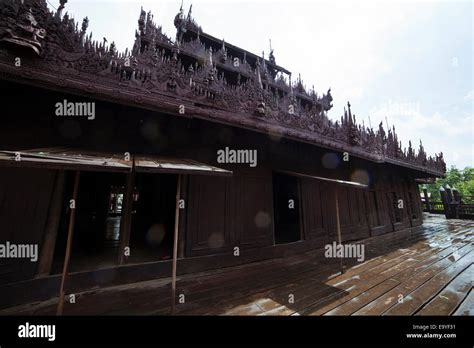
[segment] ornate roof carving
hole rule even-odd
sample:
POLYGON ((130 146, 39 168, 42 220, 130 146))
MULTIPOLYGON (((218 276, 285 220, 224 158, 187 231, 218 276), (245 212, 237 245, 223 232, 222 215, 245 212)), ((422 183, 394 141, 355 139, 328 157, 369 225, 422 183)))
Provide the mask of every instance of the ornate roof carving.
POLYGON ((108 44, 107 40, 96 41, 87 32, 89 21, 85 17, 81 26, 62 12, 66 1, 62 0, 56 14, 49 11, 44 0, 28 1, 3 0, 0 4, 0 70, 11 79, 27 78, 47 87, 60 85, 62 89, 71 89, 126 103, 132 103, 178 115, 178 105, 183 104, 190 106, 194 116, 262 131, 279 133, 288 137, 341 151, 347 151, 357 156, 378 162, 388 162, 442 176, 446 169, 442 153, 428 158, 421 143, 417 152, 412 148, 411 141, 408 148, 403 150, 394 128, 385 131, 381 123, 376 130, 357 123, 349 103, 340 120, 334 122, 328 118, 327 113, 332 107, 331 89, 319 96, 314 90, 308 91, 300 77, 293 83, 270 65, 275 58, 272 50, 269 65, 264 57, 251 64, 247 62, 245 51, 242 57, 234 57, 229 53, 223 40, 221 48, 215 51, 200 40, 199 35, 202 30, 191 17, 191 9, 185 19, 182 9, 175 18, 177 37, 174 41, 162 33, 162 29, 154 23, 152 14, 141 10, 133 49, 118 53, 114 42, 108 44), (31 53, 21 70, 12 67, 13 57, 25 48, 31 53), (182 41, 180 36, 190 28, 198 33, 197 37, 189 41, 182 41))

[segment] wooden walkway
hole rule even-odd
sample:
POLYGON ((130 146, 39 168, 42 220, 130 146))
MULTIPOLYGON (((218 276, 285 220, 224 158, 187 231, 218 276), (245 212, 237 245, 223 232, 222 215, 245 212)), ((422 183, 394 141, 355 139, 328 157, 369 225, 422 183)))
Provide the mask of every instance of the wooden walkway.
MULTIPOLYGON (((424 226, 358 241, 365 246, 365 262, 361 263, 352 258, 344 260, 345 272, 340 274, 339 259, 328 259, 323 256, 324 250, 316 250, 295 256, 178 277, 177 299, 184 299, 184 303, 176 305, 176 314, 187 315, 474 315, 474 294, 472 290, 474 277, 474 260, 473 241, 474 221, 446 220, 443 216, 425 215, 424 226)), ((65 304, 64 315, 75 315, 170 314, 170 283, 169 278, 95 290, 76 294, 76 304, 65 304)), ((55 313, 57 297, 48 301, 2 310, 0 314, 23 314, 42 315, 55 313)))

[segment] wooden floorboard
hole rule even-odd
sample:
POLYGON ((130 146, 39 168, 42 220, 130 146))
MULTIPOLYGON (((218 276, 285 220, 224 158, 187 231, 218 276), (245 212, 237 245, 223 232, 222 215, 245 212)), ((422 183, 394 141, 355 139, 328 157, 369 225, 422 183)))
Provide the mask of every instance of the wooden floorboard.
MULTIPOLYGON (((472 289, 474 253, 473 242, 474 221, 447 220, 442 216, 425 215, 425 225, 354 242, 365 246, 365 261, 360 263, 353 259, 344 259, 344 273, 340 273, 339 259, 326 259, 322 248, 293 256, 180 276, 177 281, 177 293, 185 295, 185 303, 176 305, 176 314, 181 315, 474 315, 474 293, 472 289)), ((170 279, 166 278, 76 293, 76 304, 65 303, 64 315, 107 315, 170 314, 170 279)), ((47 301, 10 308, 0 311, 0 315, 21 314, 35 315, 54 314, 57 306, 57 297, 47 301)))
POLYGON ((402 272, 392 278, 399 281, 401 284, 369 303, 359 310, 354 313, 357 315, 380 315, 389 309, 399 301, 403 301, 405 297, 443 270, 453 264, 448 258, 453 253, 458 252, 458 255, 462 256, 471 251, 471 247, 467 245, 455 251, 451 250, 446 250, 451 253, 442 252, 429 258, 412 269, 417 273, 402 272))
MULTIPOLYGON (((211 296, 212 300, 207 303, 203 301, 199 304, 195 303, 195 307, 207 308, 197 312, 189 309, 183 309, 182 313, 189 312, 195 314, 223 314, 221 313, 232 314, 232 310, 228 311, 222 310, 226 303, 235 304, 236 300, 242 301, 243 293, 224 294, 221 288, 218 297, 223 299, 222 302, 216 301, 215 293, 211 296), (215 307, 215 311, 209 311, 210 306, 215 307)), ((362 265, 356 266, 357 271, 345 273, 345 276, 352 273, 359 273, 363 270, 373 268, 375 264, 379 265, 388 262, 393 262, 382 267, 388 267, 399 262, 398 258, 406 254, 410 255, 413 251, 406 249, 399 249, 392 253, 370 260, 362 265)), ((250 299, 257 297, 257 299, 274 295, 273 293, 264 292, 262 293, 256 293, 260 289, 255 287, 252 290, 253 294, 246 299, 249 307, 254 311, 258 309, 258 306, 253 306, 250 299)), ((300 297, 295 295, 296 299, 294 304, 290 307, 299 309, 300 302, 305 304, 310 298, 315 297, 320 298, 322 297, 307 290, 307 293, 302 302, 300 297)), ((420 238, 420 235, 415 235, 415 239, 411 235, 409 239, 402 238, 403 243, 400 245, 404 246, 409 245, 416 240, 426 242, 426 239, 420 238)), ((401 233, 396 236, 390 235, 382 236, 388 239, 399 239, 403 234, 401 233)), ((444 238, 447 236, 441 235, 434 235, 433 240, 444 238)), ((330 294, 339 297, 341 291, 335 290, 330 294)), ((275 280, 270 283, 273 285, 272 289, 278 289, 277 282, 275 280)), ((289 312, 283 304, 280 308, 285 313, 289 312)), ((278 310, 272 310, 269 314, 278 314, 278 310)), ((290 292, 287 292, 282 298, 286 298, 290 292)), ((306 280, 310 274, 305 274, 306 280)), ((423 231, 423 234, 431 234, 423 231)), ((380 250, 380 244, 376 245, 380 250)), ((240 307, 237 312, 241 312, 240 307)))
POLYGON ((474 260, 474 253, 471 252, 441 272, 404 298, 403 302, 397 303, 387 311, 383 315, 411 315, 416 313, 423 305, 429 301, 441 290, 451 282, 456 276, 462 272, 472 264, 474 260))
MULTIPOLYGON (((401 256, 365 271, 360 272, 354 277, 350 279, 345 279, 332 285, 349 289, 348 294, 342 298, 336 300, 332 298, 321 299, 316 303, 305 309, 301 314, 319 315, 328 312, 336 314, 335 308, 354 298, 354 302, 360 300, 357 296, 365 292, 369 292, 371 288, 392 277, 396 278, 396 276, 402 274, 411 276, 417 268, 418 258, 426 256, 428 252, 432 253, 433 249, 427 249, 425 246, 420 247, 418 243, 413 245, 414 250, 401 256)), ((444 237, 437 234, 433 239, 429 239, 425 244, 433 244, 433 241, 444 237)), ((339 279, 343 278, 346 275, 342 275, 339 279)))
POLYGON ((450 283, 434 298, 419 311, 418 311, 416 315, 451 315, 458 306, 466 297, 473 285, 474 275, 474 266, 471 262, 471 265, 461 273, 450 283))
POLYGON ((471 289, 469 293, 453 314, 453 315, 460 316, 474 316, 474 292, 472 288, 471 289))

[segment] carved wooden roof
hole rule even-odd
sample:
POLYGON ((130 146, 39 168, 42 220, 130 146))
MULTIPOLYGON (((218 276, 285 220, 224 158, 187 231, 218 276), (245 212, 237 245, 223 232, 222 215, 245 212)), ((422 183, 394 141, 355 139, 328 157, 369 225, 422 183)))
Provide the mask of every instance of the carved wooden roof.
MULTIPOLYGON (((272 52, 269 60, 255 56, 246 58, 246 52, 223 42, 220 49, 216 50, 202 42, 199 35, 205 35, 190 14, 185 18, 180 12, 174 21, 178 29, 177 39, 173 40, 162 33, 161 28, 154 23, 152 14, 141 11, 133 49, 118 52, 113 41, 109 46, 105 40, 100 42, 92 39, 92 34, 87 34, 88 18, 84 19, 81 26, 63 12, 66 1, 63 0, 55 13, 49 11, 44 0, 24 0, 23 4, 15 0, 1 0, 0 5, 0 68, 3 78, 57 90, 69 92, 158 111, 183 117, 195 117, 267 133, 275 134, 339 151, 346 151, 353 155, 380 163, 391 163, 434 175, 444 175, 446 168, 442 153, 428 157, 421 143, 415 152, 410 141, 408 149, 403 149, 394 128, 385 130, 381 123, 376 130, 358 124, 349 104, 340 120, 332 121, 327 116, 327 112, 332 106, 331 90, 321 96, 305 89, 300 77, 294 84, 283 76, 288 71, 276 65, 272 52), (179 33, 185 27, 197 34, 184 41, 179 33), (22 68, 18 69, 13 63, 21 51, 22 68), (184 106, 185 113, 180 113, 180 106, 184 106), (234 52, 234 57, 228 51, 234 52)), ((208 34, 207 41, 216 39, 208 34)))

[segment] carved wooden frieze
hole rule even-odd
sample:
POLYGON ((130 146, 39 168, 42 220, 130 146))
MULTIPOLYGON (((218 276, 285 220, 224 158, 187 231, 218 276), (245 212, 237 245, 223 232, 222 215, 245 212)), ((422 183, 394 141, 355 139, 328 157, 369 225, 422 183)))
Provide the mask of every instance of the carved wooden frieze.
MULTIPOLYGON (((92 39, 92 34, 87 34, 89 22, 87 18, 82 21, 81 26, 62 12, 66 1, 62 1, 56 13, 49 11, 44 0, 29 1, 1 0, 0 5, 0 67, 11 74, 22 74, 22 70, 9 68, 16 53, 26 51, 31 53, 24 70, 41 83, 46 76, 56 75, 56 79, 63 82, 64 89, 73 88, 71 80, 75 82, 74 89, 83 88, 84 92, 97 91, 108 91, 113 100, 119 100, 135 94, 140 96, 140 105, 166 98, 169 103, 195 105, 195 112, 200 112, 198 105, 205 105, 208 116, 230 123, 252 125, 256 129, 268 129, 294 135, 297 139, 351 152, 368 159, 376 159, 380 162, 387 161, 441 175, 445 174, 446 168, 442 153, 428 157, 421 143, 415 152, 410 141, 408 149, 403 149, 394 128, 385 131, 381 123, 376 130, 358 124, 349 104, 340 120, 332 122, 326 114, 332 107, 331 89, 319 96, 314 90, 308 91, 300 78, 293 84, 276 65, 272 50, 269 62, 263 57, 247 61, 246 53, 239 57, 229 53, 225 42, 217 49, 202 42, 199 36, 202 30, 193 19, 190 11, 186 18, 181 10, 175 18, 177 33, 175 41, 168 38, 153 21, 153 16, 142 9, 139 17, 134 46, 131 51, 118 52, 113 41, 109 44, 105 38, 100 42, 92 39), (197 35, 187 41, 183 39, 190 30, 197 35)), ((169 106, 163 106, 163 111, 170 112, 169 106)))

